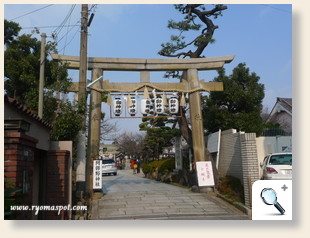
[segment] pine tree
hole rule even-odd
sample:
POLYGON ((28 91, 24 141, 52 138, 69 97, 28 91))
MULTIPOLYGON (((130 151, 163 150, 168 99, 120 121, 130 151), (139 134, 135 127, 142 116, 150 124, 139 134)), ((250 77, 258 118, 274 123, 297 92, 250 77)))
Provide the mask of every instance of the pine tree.
POLYGON ((218 70, 218 76, 213 80, 216 82, 223 82, 224 86, 224 91, 220 92, 210 92, 209 98, 208 96, 203 97, 204 103, 203 112, 204 122, 204 126, 208 131, 210 133, 217 131, 220 129, 224 130, 233 128, 250 133, 251 132, 257 133, 258 135, 262 132, 263 126, 263 121, 260 115, 262 110, 262 101, 264 97, 264 85, 259 82, 260 77, 254 72, 251 73, 249 68, 247 68, 245 63, 241 63, 236 67, 234 68, 232 73, 229 77, 225 75, 225 69, 218 70))

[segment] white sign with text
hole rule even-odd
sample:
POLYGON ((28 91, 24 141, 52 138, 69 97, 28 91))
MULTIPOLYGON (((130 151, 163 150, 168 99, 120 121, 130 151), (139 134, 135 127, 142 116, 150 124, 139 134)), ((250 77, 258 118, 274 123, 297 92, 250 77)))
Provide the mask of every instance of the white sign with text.
POLYGON ((214 179, 213 174, 212 165, 211 161, 202 161, 200 162, 196 162, 197 173, 198 181, 198 185, 201 186, 214 186, 214 179))
POLYGON ((102 160, 94 160, 93 163, 93 189, 102 189, 102 160))

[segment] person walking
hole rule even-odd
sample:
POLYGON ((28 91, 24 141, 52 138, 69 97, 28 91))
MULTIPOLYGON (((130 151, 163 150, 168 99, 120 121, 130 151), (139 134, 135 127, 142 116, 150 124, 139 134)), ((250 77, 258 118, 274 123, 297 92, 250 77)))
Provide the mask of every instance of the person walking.
POLYGON ((137 172, 139 175, 140 171, 140 162, 138 158, 136 162, 137 164, 137 172))
POLYGON ((137 166, 137 161, 135 161, 133 167, 133 174, 136 174, 137 173, 137 169, 138 165, 137 166))

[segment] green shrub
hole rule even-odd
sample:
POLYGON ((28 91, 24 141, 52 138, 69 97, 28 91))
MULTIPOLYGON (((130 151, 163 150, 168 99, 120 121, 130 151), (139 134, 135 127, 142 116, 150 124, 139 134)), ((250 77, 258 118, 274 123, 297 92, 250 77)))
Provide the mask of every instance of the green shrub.
POLYGON ((152 167, 151 168, 150 163, 144 163, 142 166, 142 172, 145 174, 151 173, 152 167))
POLYGON ((172 172, 175 168, 175 159, 173 158, 171 159, 167 159, 161 160, 161 164, 160 162, 158 169, 158 172, 162 174, 172 172))
POLYGON ((244 203, 244 190, 242 185, 239 179, 232 176, 227 176, 223 178, 220 178, 220 182, 219 184, 218 191, 226 197, 234 201, 244 203))
POLYGON ((144 174, 146 174, 153 173, 158 167, 158 172, 163 174, 164 173, 172 172, 175 167, 175 161, 173 157, 173 159, 169 158, 170 159, 165 159, 153 161, 146 163, 145 162, 142 166, 142 170, 144 174))
POLYGON ((20 204, 17 200, 23 196, 17 193, 19 193, 23 190, 14 186, 16 185, 8 181, 4 180, 5 189, 4 190, 4 218, 7 219, 12 219, 14 214, 13 213, 10 208, 12 206, 16 205, 20 205, 20 204))

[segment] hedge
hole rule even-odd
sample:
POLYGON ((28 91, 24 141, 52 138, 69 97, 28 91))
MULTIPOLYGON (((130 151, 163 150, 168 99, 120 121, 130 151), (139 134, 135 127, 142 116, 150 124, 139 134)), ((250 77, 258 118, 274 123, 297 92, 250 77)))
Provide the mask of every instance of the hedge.
POLYGON ((173 158, 167 158, 169 159, 165 159, 153 161, 146 163, 145 162, 142 166, 142 170, 144 174, 153 173, 158 167, 158 173, 162 173, 160 174, 172 172, 175 168, 175 159, 173 158))

